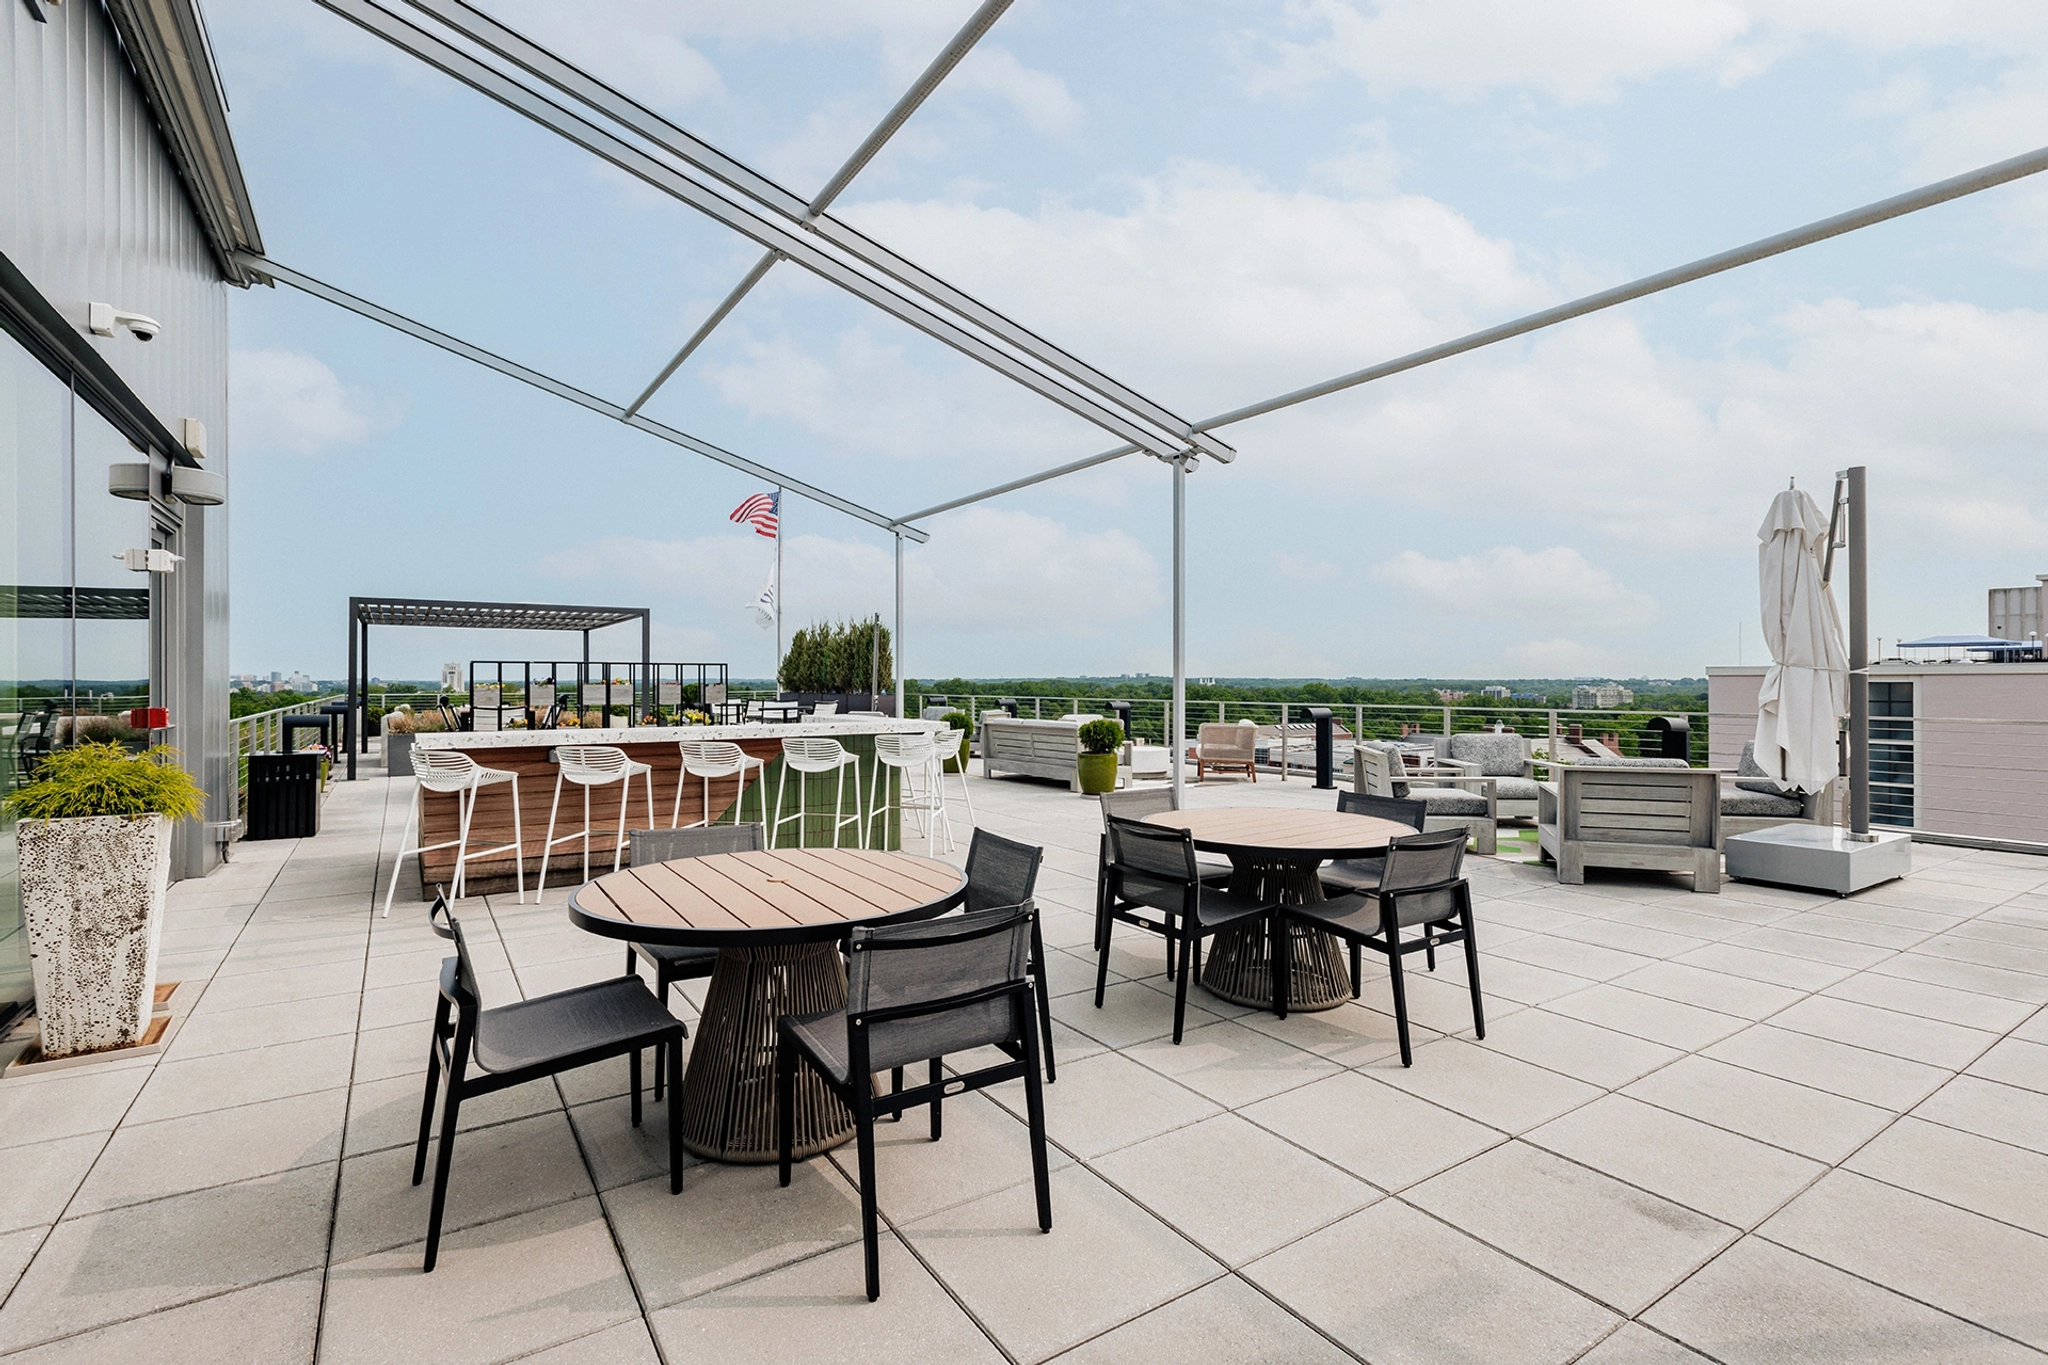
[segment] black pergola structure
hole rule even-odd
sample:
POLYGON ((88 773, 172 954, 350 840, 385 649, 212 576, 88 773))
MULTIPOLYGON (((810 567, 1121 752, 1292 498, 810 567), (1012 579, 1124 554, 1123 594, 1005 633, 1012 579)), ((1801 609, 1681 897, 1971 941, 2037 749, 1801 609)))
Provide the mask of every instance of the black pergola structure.
POLYGON ((637 619, 641 622, 642 679, 649 677, 651 661, 651 610, 643 608, 521 603, 501 603, 382 597, 350 597, 347 692, 348 707, 344 723, 348 781, 356 779, 357 753, 367 751, 367 725, 359 726, 369 672, 369 628, 373 625, 430 628, 581 632, 583 661, 590 658, 590 632, 637 619))

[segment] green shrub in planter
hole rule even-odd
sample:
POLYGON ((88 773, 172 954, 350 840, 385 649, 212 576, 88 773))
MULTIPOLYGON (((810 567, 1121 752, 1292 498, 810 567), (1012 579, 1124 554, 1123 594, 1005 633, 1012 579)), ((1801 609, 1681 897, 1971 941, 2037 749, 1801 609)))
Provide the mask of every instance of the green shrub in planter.
POLYGON ((955 710, 945 714, 941 720, 959 733, 958 756, 949 756, 944 761, 944 771, 964 773, 967 769, 970 755, 971 720, 966 713, 955 710))
POLYGON ((1113 791, 1115 787, 1117 766, 1117 752, 1124 740, 1122 727, 1118 722, 1105 719, 1085 723, 1078 729, 1082 751, 1077 760, 1077 773, 1082 795, 1097 795, 1113 791))

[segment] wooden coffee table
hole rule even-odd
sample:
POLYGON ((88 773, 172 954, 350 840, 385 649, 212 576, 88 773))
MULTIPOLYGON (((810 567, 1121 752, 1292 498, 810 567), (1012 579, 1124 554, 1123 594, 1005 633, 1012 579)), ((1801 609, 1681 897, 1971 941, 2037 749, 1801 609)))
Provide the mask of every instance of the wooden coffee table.
MULTIPOLYGON (((946 863, 905 853, 843 849, 780 850, 710 855, 624 869, 583 885, 569 898, 570 921, 591 932, 628 941, 717 948, 718 955, 677 1102, 684 1146, 711 1160, 759 1164, 777 1160, 774 1062, 779 1018, 843 1008, 847 984, 838 946, 854 927, 935 917, 965 900, 965 875, 946 863)), ((809 1072, 798 1070, 796 1154, 803 1158, 837 1145, 853 1134, 852 1116, 809 1072)))
MULTIPOLYGON (((1148 823, 1192 831, 1197 849, 1228 855, 1233 867, 1231 890, 1289 904, 1307 904, 1325 899, 1318 871, 1324 861, 1382 854, 1391 839, 1416 832, 1404 823, 1336 812, 1262 807, 1225 807, 1164 812, 1146 818, 1148 823)), ((1220 931, 1214 936, 1200 982, 1211 993, 1235 1003, 1271 1010, 1273 999, 1267 932, 1263 924, 1220 931)), ((1290 1011, 1328 1010, 1352 997, 1345 948, 1328 933, 1298 923, 1290 928, 1290 1011)))

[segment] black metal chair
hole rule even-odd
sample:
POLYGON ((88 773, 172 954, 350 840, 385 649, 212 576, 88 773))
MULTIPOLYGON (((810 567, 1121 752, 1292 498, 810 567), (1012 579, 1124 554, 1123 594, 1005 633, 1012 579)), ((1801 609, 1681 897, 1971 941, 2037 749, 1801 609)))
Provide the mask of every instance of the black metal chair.
MULTIPOLYGON (((1360 994, 1361 947, 1369 947, 1387 956, 1403 1066, 1412 1065, 1402 957, 1422 949, 1433 957, 1436 946, 1463 942, 1477 1037, 1486 1036, 1469 883, 1460 875, 1468 834, 1463 828, 1404 836, 1390 844, 1381 881, 1375 892, 1350 895, 1314 904, 1283 907, 1277 919, 1309 925, 1349 941, 1354 999, 1360 994), (1403 941, 1402 929, 1421 928, 1421 937, 1403 941)), ((1280 1016, 1285 1018, 1290 954, 1273 953, 1274 996, 1280 1016)))
MULTIPOLYGON (((630 831, 630 855, 633 866, 720 853, 758 851, 763 847, 763 825, 756 824, 630 831)), ((711 976, 719 951, 710 947, 666 945, 636 942, 629 944, 626 972, 637 977, 639 960, 644 959, 655 969, 654 996, 666 1008, 670 987, 681 981, 711 976)), ((657 1053, 653 1098, 661 1101, 664 1091, 663 1053, 657 1053)))
POLYGON ((1098 909, 1098 972, 1095 1007, 1103 1007, 1113 923, 1122 922, 1166 937, 1170 959, 1178 955, 1173 1036, 1176 1045, 1182 1041, 1188 981, 1200 968, 1200 940, 1254 918, 1267 917, 1269 932, 1274 904, 1243 893, 1204 884, 1199 871, 1191 832, 1112 816, 1108 818, 1109 855, 1103 896, 1098 909))
MULTIPOLYGON (((1108 922, 1103 916, 1104 899, 1107 893, 1107 870, 1109 859, 1107 824, 1111 817, 1138 820, 1180 808, 1171 786, 1137 788, 1101 794, 1098 798, 1104 817, 1104 832, 1099 842, 1097 900, 1098 929, 1096 946, 1098 953, 1102 947, 1102 936, 1108 932, 1108 922)), ((1197 865, 1205 884, 1223 888, 1234 871, 1227 862, 1197 853, 1197 865)), ((1171 981, 1176 974, 1170 943, 1168 944, 1167 977, 1171 981)))
POLYGON ((942 1136, 942 1099, 1023 1077, 1040 1229, 1049 1232, 1052 1222, 1033 984, 1027 972, 1035 912, 1024 905, 914 923, 853 930, 848 950, 848 1003, 843 1010, 780 1020, 776 1071, 780 1184, 790 1183, 794 1144, 795 1077, 801 1059, 855 1115, 868 1299, 879 1298, 879 1282, 874 1125, 878 1114, 929 1105, 931 1139, 942 1136), (928 1084, 876 1097, 871 1077, 880 1070, 900 1068, 920 1061, 929 1063, 928 1084), (1010 1060, 946 1079, 941 1058, 993 1044, 1010 1060))
MULTIPOLYGON (((1339 813, 1367 816, 1398 822, 1420 833, 1427 815, 1427 803, 1420 800, 1401 799, 1341 790, 1337 793, 1337 809, 1339 813)), ((1377 891, 1386 861, 1383 856, 1337 860, 1321 868, 1320 879, 1327 896, 1377 891)))
POLYGON ((483 1006, 461 927, 441 894, 428 912, 433 929, 455 943, 456 956, 443 961, 412 1184, 423 1180, 434 1114, 437 1083, 445 1070, 447 1079, 423 1267, 429 1273, 435 1268, 460 1104, 465 1100, 619 1056, 630 1057, 632 1124, 641 1124, 641 1049, 666 1047, 671 1073, 669 1144, 671 1193, 680 1193, 682 1165, 681 1128, 673 1097, 679 1088, 682 1027, 649 992, 637 976, 624 976, 490 1009, 483 1006))
MULTIPOLYGON (((967 881, 964 909, 970 913, 998 908, 1032 904, 1036 880, 1044 850, 976 828, 964 867, 967 881)), ((1054 1084, 1056 1076, 1048 986, 1045 979, 1045 955, 1038 915, 1032 914, 1029 973, 1035 984, 1045 1082, 1054 1084)))

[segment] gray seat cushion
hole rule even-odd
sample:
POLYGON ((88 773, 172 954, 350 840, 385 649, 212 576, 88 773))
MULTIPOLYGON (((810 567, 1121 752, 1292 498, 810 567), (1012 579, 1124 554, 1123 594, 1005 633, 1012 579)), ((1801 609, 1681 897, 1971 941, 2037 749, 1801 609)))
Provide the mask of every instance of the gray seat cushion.
MULTIPOLYGON (((1526 771, 1525 746, 1520 735, 1498 734, 1460 734, 1450 737, 1449 756, 1456 761, 1479 764, 1478 775, 1484 776, 1520 778, 1526 771)), ((1528 799, 1534 799, 1533 790, 1528 799)))
POLYGON ((1737 767, 1738 778, 1759 780, 1738 780, 1734 785, 1744 791, 1775 796, 1784 795, 1786 790, 1781 784, 1771 778, 1770 774, 1756 759, 1754 753, 1754 740, 1744 745, 1737 767))
POLYGON ((1424 801, 1429 815, 1483 816, 1487 814, 1487 803, 1484 796, 1477 792, 1453 788, 1434 788, 1418 786, 1409 786, 1407 797, 1424 801))
POLYGON ((1536 801, 1540 795, 1536 780, 1522 777, 1503 777, 1496 780, 1496 789, 1497 799, 1502 802, 1513 801, 1536 801))
POLYGON ((1721 814, 1729 816, 1775 816, 1800 817, 1804 814, 1804 803, 1793 797, 1756 791, 1739 789, 1723 793, 1720 804, 1721 814))

